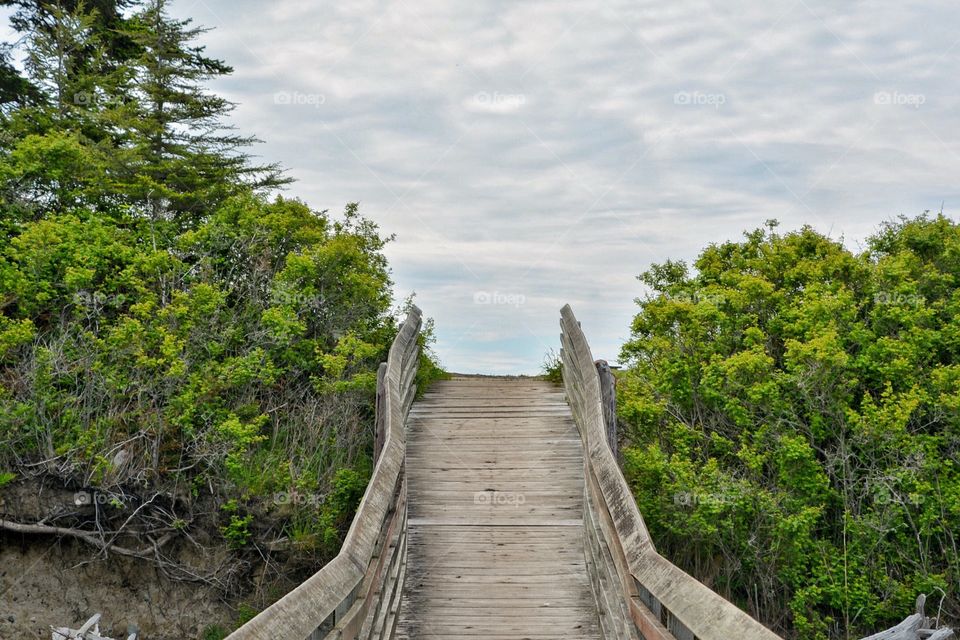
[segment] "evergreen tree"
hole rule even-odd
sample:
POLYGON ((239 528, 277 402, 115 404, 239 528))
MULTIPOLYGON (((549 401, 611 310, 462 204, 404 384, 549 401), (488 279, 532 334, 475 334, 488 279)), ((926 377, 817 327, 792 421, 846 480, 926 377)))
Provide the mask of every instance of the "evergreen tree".
MULTIPOLYGON (((244 150, 254 139, 238 135, 223 123, 234 105, 204 89, 204 83, 232 71, 194 43, 203 31, 168 16, 165 2, 0 0, 0 6, 15 7, 14 26, 24 35, 8 58, 0 45, 0 379, 0 503, 5 484, 24 491, 58 482, 64 490, 83 487, 116 498, 105 510, 4 514, 49 527, 70 526, 105 549, 140 548, 154 532, 205 542, 210 553, 159 541, 147 555, 168 575, 218 585, 227 597, 264 605, 337 550, 368 479, 377 368, 395 335, 384 236, 351 205, 339 220, 294 201, 250 192, 286 182, 275 166, 255 166, 244 150), (297 557, 286 556, 274 583, 241 584, 248 561, 278 535, 296 540, 297 557), (273 493, 294 491, 335 496, 330 502, 272 513, 273 493), (273 523, 265 530, 250 525, 253 520, 273 523)), ((427 361, 419 368, 420 387, 440 370, 427 361)))
POLYGON ((167 14, 165 0, 149 0, 126 24, 126 34, 136 46, 137 54, 130 62, 136 76, 132 85, 132 99, 139 109, 125 124, 130 129, 135 162, 128 170, 126 189, 134 201, 143 206, 153 220, 174 219, 183 227, 193 226, 217 203, 243 189, 274 187, 287 183, 276 165, 254 166, 245 150, 256 138, 236 134, 223 121, 235 105, 224 98, 204 91, 203 83, 231 73, 233 69, 222 61, 205 55, 205 48, 192 43, 207 30, 190 26, 191 20, 177 20, 167 14))
POLYGON ((1 45, 0 50, 0 115, 9 113, 14 110, 36 102, 41 99, 41 94, 20 72, 11 62, 9 45, 1 45))
POLYGON ((104 211, 115 208, 122 198, 116 193, 111 166, 123 161, 122 148, 125 136, 117 110, 125 105, 119 96, 131 77, 124 66, 111 63, 97 26, 98 18, 81 5, 69 10, 57 4, 44 10, 51 20, 28 32, 24 43, 26 83, 40 97, 29 101, 21 100, 19 106, 3 114, 2 155, 0 159, 0 191, 5 217, 17 220, 33 219, 54 212, 88 205, 104 211))
MULTIPOLYGON (((121 27, 125 20, 123 12, 137 4, 137 0, 0 0, 0 6, 17 8, 11 19, 11 25, 17 32, 27 35, 56 28, 56 13, 61 12, 72 13, 79 12, 89 14, 93 20, 92 25, 100 40, 106 48, 111 60, 124 61, 133 54, 133 44, 125 34, 121 27)), ((87 51, 78 51, 75 63, 81 65, 87 51)))
POLYGON ((69 0, 52 2, 0 0, 0 5, 19 7, 11 23, 25 34, 25 79, 11 65, 8 74, 0 64, 0 106, 5 99, 12 105, 4 112, 0 152, 0 203, 5 221, 35 219, 51 212, 85 205, 106 213, 144 215, 154 222, 170 221, 172 229, 193 228, 226 199, 243 192, 280 186, 288 181, 276 165, 255 166, 245 150, 256 138, 238 135, 223 121, 235 105, 203 88, 207 81, 233 72, 224 62, 208 56, 194 41, 206 31, 169 17, 164 0, 137 2, 98 0, 90 4, 69 0), (123 8, 137 9, 125 18, 123 8))
POLYGON ((50 21, 46 28, 31 31, 27 41, 26 68, 32 80, 48 98, 55 124, 62 128, 74 128, 89 99, 90 86, 89 76, 83 72, 92 68, 96 71, 103 56, 93 26, 93 15, 82 8, 69 11, 60 6, 50 7, 50 21))

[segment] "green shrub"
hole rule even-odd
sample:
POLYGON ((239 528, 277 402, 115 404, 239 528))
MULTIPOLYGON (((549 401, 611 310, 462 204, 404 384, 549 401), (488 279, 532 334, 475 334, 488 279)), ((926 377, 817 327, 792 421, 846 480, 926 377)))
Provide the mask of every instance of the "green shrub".
POLYGON ((201 636, 201 640, 222 640, 228 636, 229 632, 220 625, 211 625, 204 629, 201 636))
POLYGON ((653 293, 642 301, 621 359, 630 367, 618 377, 618 408, 629 446, 624 449, 624 470, 658 549, 679 565, 781 632, 804 639, 866 635, 897 622, 910 612, 917 593, 945 590, 944 615, 957 620, 960 571, 952 524, 960 520, 960 339, 960 226, 944 218, 922 217, 885 225, 860 255, 808 228, 782 235, 759 229, 743 241, 711 245, 700 254, 693 273, 680 261, 656 265, 640 277, 653 293))
POLYGON ((563 381, 562 362, 560 354, 551 349, 545 355, 541 370, 542 377, 546 380, 561 385, 563 381))

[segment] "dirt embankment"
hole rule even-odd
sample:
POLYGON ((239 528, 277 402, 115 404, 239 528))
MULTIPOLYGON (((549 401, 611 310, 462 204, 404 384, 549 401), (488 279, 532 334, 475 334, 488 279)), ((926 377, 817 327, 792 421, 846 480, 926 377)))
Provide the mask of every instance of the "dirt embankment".
POLYGON ((158 533, 140 525, 137 533, 112 537, 111 531, 129 530, 129 520, 147 510, 128 505, 120 510, 48 480, 16 482, 0 489, 0 640, 50 639, 50 625, 77 628, 93 614, 101 613, 101 633, 122 640, 136 629, 141 640, 219 640, 229 630, 295 586, 315 569, 314 563, 294 554, 272 553, 255 548, 230 549, 214 519, 196 517, 181 530, 158 533), (56 527, 93 535, 83 536, 16 531, 14 523, 56 527), (104 551, 99 540, 144 553, 142 558, 104 551))
POLYGON ((171 580, 148 562, 141 559, 111 556, 106 559, 96 559, 97 553, 90 545, 79 541, 48 538, 32 538, 26 541, 18 535, 0 534, 0 637, 4 640, 50 639, 50 625, 77 627, 94 613, 102 613, 101 631, 108 636, 124 640, 129 632, 138 629, 143 640, 167 640, 202 639, 216 627, 231 628, 238 615, 235 608, 221 600, 218 590, 204 585, 171 580))

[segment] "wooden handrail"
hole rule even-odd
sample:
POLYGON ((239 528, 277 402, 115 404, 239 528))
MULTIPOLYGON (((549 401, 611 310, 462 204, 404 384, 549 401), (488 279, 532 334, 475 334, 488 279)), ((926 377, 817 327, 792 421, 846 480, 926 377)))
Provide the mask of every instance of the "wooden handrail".
POLYGON ((405 458, 405 421, 415 393, 414 381, 419 358, 418 338, 421 325, 421 312, 415 305, 408 314, 390 349, 386 366, 378 377, 378 430, 382 430, 382 444, 372 476, 338 555, 311 577, 228 636, 228 640, 318 640, 322 638, 388 638, 392 636, 403 579, 406 544, 406 488, 403 470, 405 458))
POLYGON ((599 381, 595 362, 583 332, 568 304, 561 311, 561 353, 565 391, 584 444, 585 497, 584 516, 586 553, 591 580, 601 615, 601 624, 605 638, 639 638, 666 640, 780 640, 777 635, 657 553, 638 508, 607 441, 599 381))

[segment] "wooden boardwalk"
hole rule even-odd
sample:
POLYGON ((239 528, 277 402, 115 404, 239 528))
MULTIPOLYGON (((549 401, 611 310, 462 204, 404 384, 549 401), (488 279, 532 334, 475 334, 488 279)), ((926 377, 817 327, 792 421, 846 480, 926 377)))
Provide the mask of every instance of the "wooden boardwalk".
POLYGON ((406 577, 395 638, 513 638, 517 639, 600 638, 596 606, 585 563, 583 528, 583 453, 581 440, 560 386, 524 378, 461 377, 436 383, 409 413, 407 443, 408 523, 406 577))
POLYGON ((434 384, 413 407, 422 320, 419 308, 411 308, 378 372, 376 416, 376 467, 339 553, 309 578, 231 634, 227 640, 529 639, 686 640, 781 640, 778 636, 658 554, 616 459, 612 405, 614 379, 605 363, 594 359, 579 322, 568 305, 561 309, 563 388, 529 378, 459 377, 434 384))

